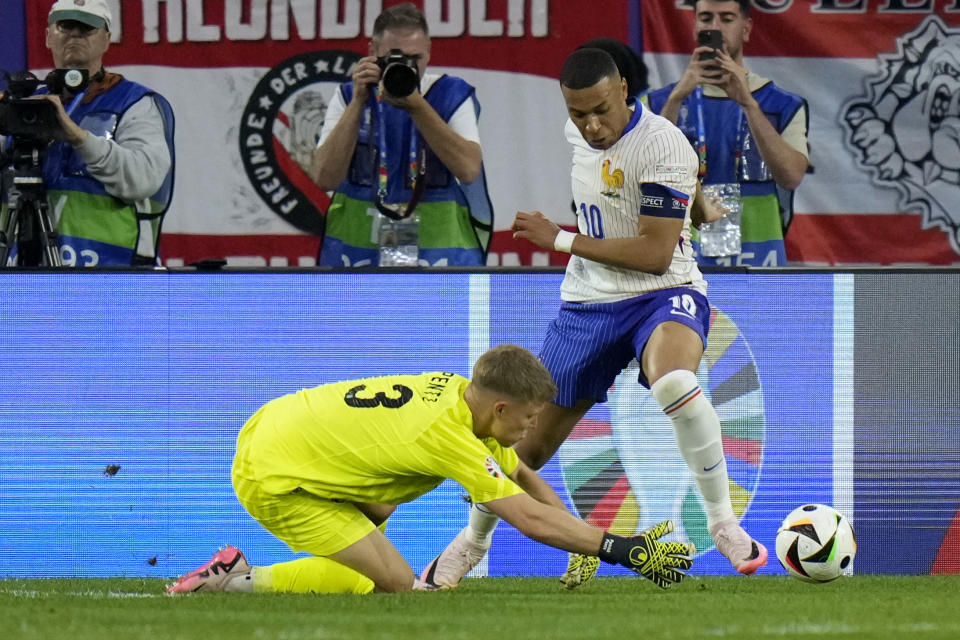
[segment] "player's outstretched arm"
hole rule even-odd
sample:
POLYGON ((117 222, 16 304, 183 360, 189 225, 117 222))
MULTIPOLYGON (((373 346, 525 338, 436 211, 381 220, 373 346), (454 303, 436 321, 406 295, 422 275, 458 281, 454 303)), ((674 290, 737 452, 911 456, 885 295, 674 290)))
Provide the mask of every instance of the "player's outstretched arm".
POLYGON ((564 510, 568 510, 566 506, 550 485, 543 480, 539 475, 521 460, 514 472, 510 474, 510 478, 528 494, 538 501, 545 504, 551 505, 564 510))
POLYGON ((691 549, 687 544, 678 542, 662 542, 658 539, 673 530, 673 523, 666 521, 633 537, 623 537, 607 533, 580 520, 565 510, 539 502, 527 494, 520 494, 486 503, 486 507, 530 538, 564 550, 598 557, 605 562, 624 566, 649 579, 663 589, 684 579, 684 571, 692 566, 691 549))
POLYGON ((528 537, 554 547, 585 554, 596 555, 604 535, 603 531, 590 525, 574 516, 564 508, 542 503, 525 493, 484 503, 486 507, 528 537))
MULTIPOLYGON (((510 476, 521 488, 541 503, 553 505, 566 510, 566 506, 553 489, 534 471, 520 460, 519 465, 510 476)), ((560 579, 561 583, 568 589, 575 589, 594 577, 598 569, 599 559, 592 555, 577 553, 571 553, 569 558, 568 567, 560 579)))

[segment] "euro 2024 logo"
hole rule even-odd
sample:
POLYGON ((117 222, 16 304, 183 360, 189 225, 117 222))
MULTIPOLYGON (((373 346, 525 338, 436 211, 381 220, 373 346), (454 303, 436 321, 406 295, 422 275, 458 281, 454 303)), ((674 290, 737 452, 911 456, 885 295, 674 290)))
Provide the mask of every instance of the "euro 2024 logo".
POLYGON ((330 201, 329 195, 314 184, 309 174, 312 158, 324 121, 328 102, 341 83, 350 80, 353 66, 361 56, 351 51, 330 50, 310 52, 287 59, 272 68, 261 78, 248 99, 240 125, 239 140, 242 162, 251 184, 270 209, 299 229, 317 235, 323 235, 325 213, 330 201))
POLYGON ((960 209, 955 205, 960 199, 960 30, 948 28, 938 16, 931 16, 913 31, 898 39, 897 54, 881 54, 884 71, 865 82, 867 95, 856 97, 842 108, 843 123, 848 133, 846 143, 858 154, 860 163, 872 172, 874 181, 881 186, 897 188, 901 194, 900 206, 907 210, 921 210, 924 228, 937 226, 946 232, 954 250, 960 255, 960 209))

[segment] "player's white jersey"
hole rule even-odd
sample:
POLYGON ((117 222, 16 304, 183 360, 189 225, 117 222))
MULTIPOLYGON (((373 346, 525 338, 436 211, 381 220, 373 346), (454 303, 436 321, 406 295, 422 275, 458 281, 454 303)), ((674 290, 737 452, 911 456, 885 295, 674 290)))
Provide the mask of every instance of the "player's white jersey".
POLYGON ((665 215, 684 219, 681 235, 668 271, 660 276, 635 270, 611 266, 571 255, 561 289, 562 300, 578 302, 612 302, 638 296, 657 290, 686 284, 706 295, 706 284, 697 266, 690 241, 690 206, 694 197, 698 166, 697 157, 683 133, 666 119, 638 106, 620 139, 607 150, 591 148, 569 118, 564 132, 573 147, 572 192, 577 212, 578 232, 597 238, 637 237, 640 216, 651 211, 650 206, 664 207, 665 215))

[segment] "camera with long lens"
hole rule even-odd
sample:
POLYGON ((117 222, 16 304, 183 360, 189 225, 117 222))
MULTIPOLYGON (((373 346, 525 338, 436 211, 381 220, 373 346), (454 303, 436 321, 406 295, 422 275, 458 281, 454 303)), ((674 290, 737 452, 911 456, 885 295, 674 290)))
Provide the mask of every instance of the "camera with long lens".
POLYGON ((419 55, 408 55, 397 49, 391 49, 387 55, 379 57, 377 63, 381 70, 382 80, 384 87, 389 94, 398 97, 405 97, 410 95, 419 85, 420 78, 418 65, 419 55))
POLYGON ((0 215, 0 267, 6 266, 13 254, 20 266, 62 266, 57 231, 50 214, 43 177, 43 164, 48 145, 62 131, 56 106, 48 100, 32 98, 43 85, 51 95, 79 94, 90 84, 87 70, 71 69, 54 69, 42 81, 28 70, 5 75, 8 84, 0 101, 0 135, 9 136, 10 140, 0 155, 0 193, 6 206, 0 215))
POLYGON ((76 94, 84 90, 89 82, 89 72, 84 69, 54 69, 42 81, 30 71, 21 71, 7 75, 7 88, 0 102, 0 135, 7 135, 26 140, 36 141, 51 140, 61 130, 55 106, 46 100, 30 99, 41 86, 46 86, 50 94, 58 95, 64 92, 76 94))

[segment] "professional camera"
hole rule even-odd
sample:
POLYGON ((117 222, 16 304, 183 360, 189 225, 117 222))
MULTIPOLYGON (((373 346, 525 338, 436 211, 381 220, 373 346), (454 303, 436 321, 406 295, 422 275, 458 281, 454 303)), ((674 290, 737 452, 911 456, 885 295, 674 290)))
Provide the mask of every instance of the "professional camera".
POLYGON ((70 69, 54 69, 41 81, 29 71, 6 74, 7 86, 0 103, 0 135, 10 136, 11 140, 0 156, 0 188, 6 208, 0 219, 0 267, 7 265, 12 252, 16 248, 16 261, 21 266, 62 266, 58 235, 50 213, 43 177, 43 164, 48 145, 62 131, 56 106, 48 100, 31 98, 43 84, 52 95, 71 94, 77 96, 89 85, 89 75, 86 70, 70 69))
POLYGON ((397 49, 391 49, 386 56, 382 56, 377 59, 377 63, 382 72, 382 82, 387 92, 396 97, 405 97, 411 94, 419 85, 420 78, 418 65, 419 55, 408 55, 397 49))
POLYGON ((61 130, 57 115, 56 107, 48 101, 31 99, 40 86, 45 85, 50 94, 60 94, 66 91, 76 94, 84 90, 89 83, 89 72, 84 69, 54 69, 42 81, 29 71, 24 71, 7 74, 7 88, 0 102, 0 134, 13 136, 29 140, 50 140, 61 130))

